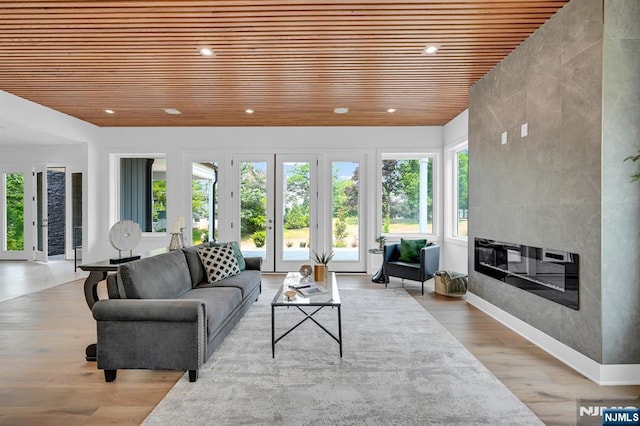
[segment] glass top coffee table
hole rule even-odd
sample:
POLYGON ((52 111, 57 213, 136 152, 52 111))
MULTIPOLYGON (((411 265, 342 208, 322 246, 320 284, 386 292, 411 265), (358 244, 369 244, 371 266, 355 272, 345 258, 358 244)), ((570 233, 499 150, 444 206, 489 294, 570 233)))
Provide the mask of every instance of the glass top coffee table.
POLYGON ((305 281, 299 272, 289 272, 274 297, 271 304, 272 340, 272 357, 275 357, 275 344, 307 320, 311 320, 329 335, 339 344, 340 358, 342 355, 341 303, 335 273, 330 272, 324 282, 305 281), (305 317, 276 338, 275 321, 275 310, 279 307, 290 307, 295 306, 305 317), (337 308, 338 332, 337 337, 312 316, 326 307, 337 308), (293 296, 287 295, 287 291, 292 291, 293 296), (312 308, 304 310, 304 307, 312 308))

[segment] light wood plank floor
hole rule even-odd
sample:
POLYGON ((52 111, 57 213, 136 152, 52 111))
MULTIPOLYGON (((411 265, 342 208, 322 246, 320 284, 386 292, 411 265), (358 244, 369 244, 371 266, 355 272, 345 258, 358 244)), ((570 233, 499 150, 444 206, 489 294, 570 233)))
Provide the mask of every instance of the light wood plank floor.
MULTIPOLYGON (((95 341, 95 324, 84 300, 81 280, 0 302, 0 424, 23 425, 44 424, 51 425, 98 424, 139 424, 164 396, 181 376, 183 372, 128 370, 120 371, 115 382, 105 384, 102 372, 97 370, 94 363, 84 361, 84 350, 87 344, 95 341)), ((485 365, 547 424, 576 424, 576 400, 583 398, 606 398, 639 397, 640 386, 612 387, 599 387, 462 300, 442 297, 432 293, 432 287, 421 297, 418 284, 407 282, 406 289, 485 365)), ((380 284, 371 284, 369 276, 347 274, 340 277, 340 287, 359 288, 380 288, 380 284)), ((264 274, 264 286, 277 286, 283 276, 264 274)), ((391 286, 401 286, 400 280, 391 282, 391 286)))

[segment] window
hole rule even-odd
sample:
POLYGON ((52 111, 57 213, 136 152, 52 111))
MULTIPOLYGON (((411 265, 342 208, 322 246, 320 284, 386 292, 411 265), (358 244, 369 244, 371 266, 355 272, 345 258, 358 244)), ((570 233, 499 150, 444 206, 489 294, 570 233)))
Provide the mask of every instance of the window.
POLYGON ((139 224, 143 232, 166 232, 166 158, 135 158, 121 157, 119 163, 119 186, 120 190, 119 207, 119 220, 130 220, 139 224))
POLYGON ((332 166, 332 248, 335 254, 334 261, 358 261, 360 252, 358 248, 359 242, 360 218, 360 205, 359 162, 353 161, 333 161, 332 166))
POLYGON ((381 172, 381 194, 382 234, 434 234, 434 210, 433 206, 434 184, 434 170, 435 156, 423 154, 383 154, 381 172))
POLYGON ((195 244, 212 240, 217 240, 219 236, 218 231, 218 165, 216 162, 194 162, 192 165, 192 240, 195 244))
POLYGON ((6 227, 5 234, 4 249, 8 251, 19 251, 24 250, 24 175, 21 173, 9 173, 5 175, 5 197, 6 215, 5 219, 6 227))
POLYGON ((282 261, 305 261, 310 258, 311 230, 310 226, 311 208, 311 163, 307 161, 282 161, 282 175, 283 193, 281 199, 284 214, 282 226, 283 230, 282 237, 285 243, 282 248, 282 261))
POLYGON ((241 250, 245 256, 257 256, 267 259, 267 243, 272 244, 268 239, 267 228, 268 184, 268 178, 270 167, 268 161, 240 161, 240 202, 241 250))
POLYGON ((463 147, 456 149, 453 157, 454 163, 454 173, 453 177, 454 181, 453 190, 454 190, 453 199, 453 211, 455 215, 453 230, 453 236, 465 238, 469 235, 469 150, 465 142, 463 147))

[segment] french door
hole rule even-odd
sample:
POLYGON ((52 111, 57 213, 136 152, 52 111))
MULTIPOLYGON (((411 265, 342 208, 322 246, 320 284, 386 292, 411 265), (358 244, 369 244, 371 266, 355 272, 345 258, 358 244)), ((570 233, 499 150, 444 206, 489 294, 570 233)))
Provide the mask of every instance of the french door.
POLYGON ((237 179, 235 204, 236 208, 234 224, 238 223, 236 230, 241 242, 241 249, 246 256, 263 256, 263 271, 282 271, 297 270, 301 265, 311 263, 311 249, 318 246, 317 237, 318 221, 317 156, 309 154, 266 154, 262 155, 234 155, 233 165, 237 179))
POLYGON ((321 203, 323 207, 321 212, 323 233, 320 237, 335 254, 329 266, 329 270, 336 271, 365 272, 365 260, 366 238, 363 238, 365 228, 363 218, 366 210, 365 205, 364 188, 365 180, 360 178, 364 175, 364 161, 362 156, 357 154, 351 155, 342 154, 338 156, 326 155, 322 183, 326 190, 321 192, 321 203))
POLYGON ((35 230, 35 243, 34 257, 35 261, 48 262, 48 188, 47 179, 47 166, 42 166, 35 169, 35 230))
POLYGON ((234 205, 235 209, 232 227, 241 243, 241 249, 246 256, 263 256, 263 271, 285 272, 298 270, 302 264, 312 264, 313 251, 334 251, 335 255, 329 266, 331 271, 365 271, 364 247, 359 244, 364 227, 360 216, 363 210, 362 183, 359 178, 362 162, 360 158, 350 159, 327 157, 321 168, 316 154, 294 154, 234 155, 233 162, 236 177, 234 205))

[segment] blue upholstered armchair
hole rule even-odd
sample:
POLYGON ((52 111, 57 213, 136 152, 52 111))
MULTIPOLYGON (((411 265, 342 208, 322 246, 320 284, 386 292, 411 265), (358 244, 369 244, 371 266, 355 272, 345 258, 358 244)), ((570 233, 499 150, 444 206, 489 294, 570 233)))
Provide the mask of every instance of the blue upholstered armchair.
POLYGON ((400 260, 401 254, 400 244, 389 244, 384 246, 383 253, 383 271, 386 287, 391 276, 420 282, 422 283, 422 295, 424 295, 424 282, 433 277, 434 273, 439 270, 439 261, 440 249, 439 245, 435 244, 425 247, 420 250, 419 262, 406 262, 400 260))

